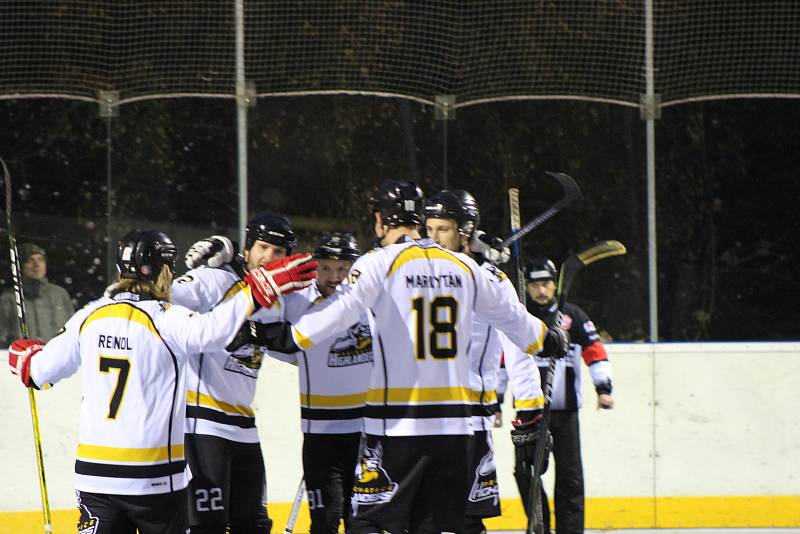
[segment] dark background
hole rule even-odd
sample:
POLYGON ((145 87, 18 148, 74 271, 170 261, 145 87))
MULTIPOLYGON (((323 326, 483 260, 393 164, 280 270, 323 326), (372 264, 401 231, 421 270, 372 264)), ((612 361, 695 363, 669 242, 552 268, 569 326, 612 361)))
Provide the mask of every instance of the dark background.
MULTIPOLYGON (((645 123, 636 108, 602 103, 522 101, 471 106, 458 110, 454 121, 436 121, 432 107, 398 99, 342 95, 261 99, 249 111, 249 204, 251 212, 268 209, 284 212, 296 222, 301 239, 300 250, 307 250, 323 230, 335 228, 358 232, 363 249, 372 246, 364 205, 369 190, 385 178, 415 179, 430 194, 446 185, 470 190, 479 200, 483 229, 502 237, 508 234, 507 188, 520 187, 522 221, 531 219, 559 198, 559 188, 543 171, 562 171, 576 178, 585 197, 523 240, 524 255, 550 255, 558 264, 568 255, 600 239, 617 239, 628 245, 629 255, 594 264, 580 275, 572 291, 572 300, 586 309, 600 329, 616 341, 644 340, 648 331, 645 123)), ((170 232, 183 252, 196 238, 215 233, 237 234, 236 109, 233 100, 184 98, 146 101, 122 105, 116 118, 100 118, 97 104, 57 99, 0 100, 0 153, 10 168, 14 185, 13 204, 19 242, 35 241, 48 250, 50 280, 66 287, 79 306, 98 296, 108 282, 108 251, 120 235, 134 226, 154 226, 170 232)), ((662 340, 800 340, 800 314, 797 310, 800 179, 800 101, 788 99, 736 99, 666 107, 656 124, 657 212, 660 336, 662 340)), ((2 254, 2 287, 9 286, 7 254, 2 254)))

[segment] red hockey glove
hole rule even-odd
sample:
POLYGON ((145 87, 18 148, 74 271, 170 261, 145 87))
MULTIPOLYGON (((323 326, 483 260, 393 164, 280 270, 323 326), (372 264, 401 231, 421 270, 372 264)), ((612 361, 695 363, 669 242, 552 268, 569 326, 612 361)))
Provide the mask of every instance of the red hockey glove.
POLYGON ((45 344, 43 341, 31 339, 17 339, 9 346, 9 365, 11 373, 19 376, 23 384, 28 387, 31 387, 30 374, 30 365, 32 357, 42 350, 45 344))
POLYGON ((264 266, 256 269, 247 274, 245 281, 250 287, 255 301, 261 306, 268 308, 281 296, 310 286, 317 275, 318 262, 312 260, 311 254, 297 254, 269 262, 264 266))

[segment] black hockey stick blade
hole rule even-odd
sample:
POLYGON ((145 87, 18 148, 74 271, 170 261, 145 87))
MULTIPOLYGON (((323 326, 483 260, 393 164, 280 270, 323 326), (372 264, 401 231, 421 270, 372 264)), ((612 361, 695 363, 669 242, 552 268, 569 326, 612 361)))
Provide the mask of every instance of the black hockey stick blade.
POLYGON ((548 172, 546 174, 556 179, 562 186, 564 194, 556 203, 515 232, 500 244, 501 247, 507 247, 523 237, 547 221, 581 196, 581 192, 580 188, 573 178, 566 174, 558 172, 548 172))

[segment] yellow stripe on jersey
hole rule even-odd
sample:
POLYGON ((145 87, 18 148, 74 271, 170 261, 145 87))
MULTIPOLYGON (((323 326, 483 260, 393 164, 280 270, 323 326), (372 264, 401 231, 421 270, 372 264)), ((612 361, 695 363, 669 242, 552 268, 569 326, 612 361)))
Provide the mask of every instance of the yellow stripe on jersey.
POLYGON ((246 287, 246 285, 243 281, 239 280, 233 284, 225 294, 222 299, 223 302, 228 300, 246 287))
POLYGON ((293 338, 298 347, 304 350, 311 348, 315 344, 311 340, 298 331, 295 327, 292 327, 293 338))
POLYGON ((532 399, 514 399, 513 404, 514 409, 520 410, 529 409, 538 409, 544 407, 544 397, 540 396, 532 399))
POLYGON ((492 403, 497 402, 497 395, 495 390, 488 391, 470 390, 470 401, 477 403, 492 403))
POLYGON ((539 352, 543 347, 544 337, 547 331, 547 327, 543 326, 539 338, 530 345, 528 347, 525 351, 529 354, 535 354, 539 352))
POLYGON ((88 316, 81 326, 80 330, 81 334, 88 324, 94 321, 109 318, 117 318, 124 319, 141 324, 149 330, 160 339, 160 336, 155 327, 151 319, 146 313, 134 306, 128 303, 117 303, 98 308, 88 316))
POLYGON ((334 395, 300 394, 300 402, 302 407, 310 408, 315 407, 337 408, 352 407, 364 405, 367 394, 366 392, 346 395, 334 395))
MULTIPOLYGON (((103 446, 80 443, 77 449, 77 457, 81 459, 106 461, 115 462, 157 462, 170 460, 167 446, 162 447, 148 448, 134 448, 103 446)), ((170 446, 173 460, 180 460, 184 458, 184 444, 170 446)))
POLYGON ((467 272, 472 275, 471 269, 463 262, 450 252, 436 247, 428 248, 422 248, 418 246, 412 246, 402 251, 395 259, 386 276, 390 276, 402 266, 407 263, 414 260, 423 259, 429 260, 434 259, 442 259, 450 261, 454 263, 467 272))
POLYGON ((460 387, 431 387, 429 388, 404 388, 370 389, 367 393, 366 402, 375 404, 384 402, 397 403, 415 403, 444 402, 448 401, 455 402, 469 402, 471 398, 471 392, 468 388, 460 387))
MULTIPOLYGON (((226 292, 221 301, 224 302, 232 298, 237 294, 242 291, 248 291, 249 303, 248 311, 246 315, 248 318, 254 313, 254 309, 253 300, 250 287, 243 281, 239 280, 226 292)), ((276 301, 275 306, 279 305, 278 301, 276 301)))
POLYGON ((197 405, 214 408, 221 411, 231 414, 242 415, 254 417, 254 411, 249 407, 228 403, 214 398, 208 395, 191 390, 187 390, 187 404, 193 405, 197 405))

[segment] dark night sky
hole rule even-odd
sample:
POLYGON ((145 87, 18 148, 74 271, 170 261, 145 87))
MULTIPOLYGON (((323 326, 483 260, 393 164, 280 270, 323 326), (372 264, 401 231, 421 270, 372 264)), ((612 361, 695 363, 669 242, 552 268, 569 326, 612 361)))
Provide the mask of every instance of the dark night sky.
MULTIPOLYGON (((586 194, 579 203, 524 240, 524 252, 560 260, 595 240, 620 239, 630 254, 592 267, 577 282, 571 295, 614 340, 639 340, 647 335, 647 247, 645 127, 636 105, 644 88, 643 1, 469 3, 339 2, 333 11, 318 1, 247 3, 246 20, 247 77, 259 94, 340 89, 407 94, 417 100, 344 95, 260 98, 248 112, 249 203, 252 211, 270 207, 294 218, 306 246, 331 225, 360 233, 363 246, 369 244, 363 208, 367 191, 383 178, 412 178, 433 193, 446 183, 472 191, 480 203, 484 228, 498 235, 507 234, 506 190, 520 187, 524 220, 545 209, 560 192, 543 174, 550 169, 574 175, 586 194), (445 129, 429 104, 437 94, 454 94, 458 103, 485 97, 558 95, 579 100, 519 100, 462 107, 445 129)), ((99 90, 116 90, 122 99, 158 94, 191 92, 225 98, 167 98, 124 103, 108 127, 95 102, 52 98, 0 100, 0 152, 12 170, 19 241, 34 240, 49 248, 51 279, 66 286, 79 304, 97 295, 107 283, 109 242, 133 225, 153 225, 169 230, 182 248, 208 233, 237 232, 237 184, 233 12, 225 2, 83 1, 0 4, 0 97, 56 92, 96 101, 99 90)), ((796 308, 800 185, 800 102, 793 98, 740 98, 665 106, 656 125, 660 333, 664 340, 800 339, 800 313, 796 308)), ((800 18, 778 0, 741 4, 661 0, 655 3, 656 90, 664 103, 718 94, 800 94, 800 18)))

